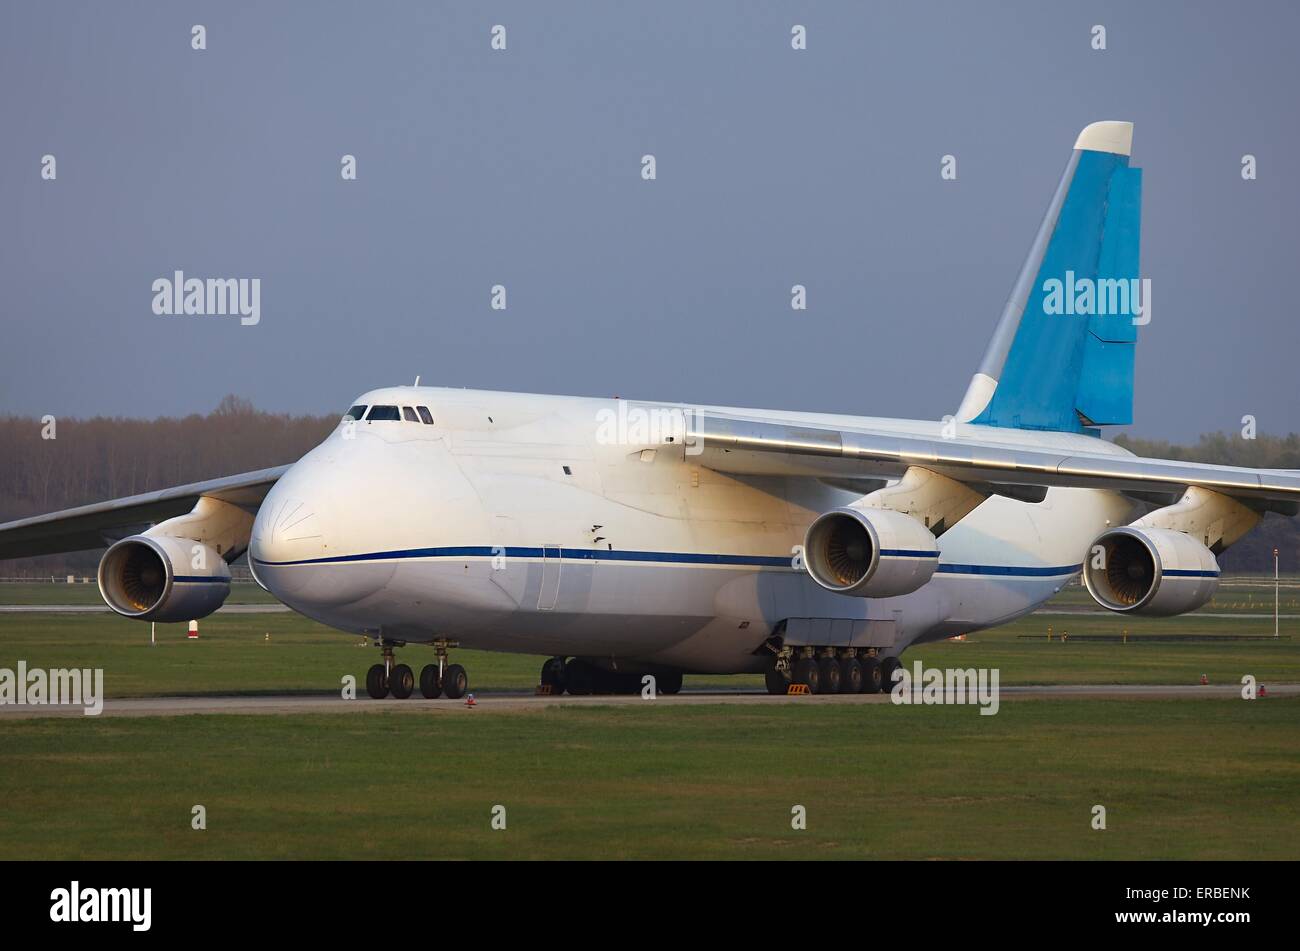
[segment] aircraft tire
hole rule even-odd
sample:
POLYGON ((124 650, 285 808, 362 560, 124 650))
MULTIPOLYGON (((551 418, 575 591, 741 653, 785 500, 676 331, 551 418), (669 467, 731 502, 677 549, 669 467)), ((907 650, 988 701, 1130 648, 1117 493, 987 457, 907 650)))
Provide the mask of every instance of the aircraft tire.
POLYGON ((593 665, 591 669, 591 693, 598 695, 618 694, 620 685, 618 676, 612 672, 600 667, 596 667, 593 665))
POLYGON ((796 662, 793 673, 793 683, 807 685, 810 693, 815 694, 820 693, 820 669, 816 661, 811 658, 804 658, 796 662))
POLYGON ((468 691, 469 686, 467 673, 464 667, 458 664, 450 664, 445 668, 442 685, 445 696, 449 699, 455 700, 463 697, 468 691))
POLYGON ((778 670, 774 667, 767 670, 765 674, 765 683, 767 691, 770 695, 778 695, 785 696, 788 692, 788 687, 791 682, 784 673, 778 670))
POLYGON ((881 692, 882 683, 881 674, 881 667, 878 659, 873 656, 863 658, 860 662, 862 673, 861 693, 876 694, 881 692))
POLYGON ((881 688, 883 692, 891 692, 894 686, 893 676, 894 672, 902 668, 902 662, 896 657, 891 656, 885 658, 881 663, 881 688))
POLYGON ((398 664, 393 669, 389 685, 393 696, 398 699, 406 699, 410 697, 415 687, 415 678, 412 670, 408 665, 398 664))
POLYGON ((822 658, 818 663, 820 678, 820 689, 812 692, 829 694, 840 693, 841 675, 838 661, 833 658, 822 658))
POLYGON ((422 696, 427 699, 435 699, 442 695, 442 687, 439 675, 439 668, 437 664, 428 664, 421 670, 419 683, 422 696))
POLYGON ((575 696, 591 695, 594 687, 591 667, 583 662, 576 659, 567 662, 565 668, 565 678, 566 688, 569 694, 575 696))
POLYGON ((539 681, 542 685, 551 687, 553 694, 563 694, 565 687, 565 677, 566 665, 563 658, 554 657, 547 660, 542 667, 539 681))
POLYGON ((683 681, 683 674, 679 671, 672 672, 655 675, 656 692, 667 695, 674 695, 679 693, 682 687, 683 681))
POLYGON ((854 656, 839 660, 840 678, 840 692, 848 694, 862 692, 863 672, 859 662, 854 656))
POLYGON ((389 694, 389 685, 386 670, 384 664, 375 664, 368 671, 366 677, 366 687, 368 695, 373 699, 382 699, 389 694))

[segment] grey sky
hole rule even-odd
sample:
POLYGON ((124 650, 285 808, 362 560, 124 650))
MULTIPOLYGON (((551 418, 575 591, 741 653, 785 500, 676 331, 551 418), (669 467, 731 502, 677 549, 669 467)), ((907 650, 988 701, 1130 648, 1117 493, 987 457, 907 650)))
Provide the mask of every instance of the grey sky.
POLYGON ((155 416, 208 410, 231 390, 270 410, 341 412, 361 390, 414 379, 444 385, 937 418, 957 408, 1079 129, 1097 118, 1135 121, 1133 163, 1145 169, 1142 273, 1153 280, 1154 318, 1139 340, 1135 433, 1183 439, 1257 415, 1261 432, 1300 430, 1295 371, 1300 129, 1296 106, 1300 13, 1294 4, 650 3, 18 3, 0 6, 0 412, 155 416), (151 283, 178 268, 195 277, 261 277, 262 321, 153 315, 151 283), (940 181, 940 156, 957 155, 959 181, 940 181), (789 309, 793 283, 808 286, 809 311, 789 309), (790 50, 791 24, 808 26, 808 50, 790 50), (1259 180, 1241 181, 1242 154, 1258 156, 1259 180), (1091 24, 1107 26, 1108 50, 1089 49, 1091 24), (358 181, 340 180, 342 154, 357 155, 358 181), (207 51, 190 50, 191 24, 207 26, 207 51), (658 181, 640 180, 642 154, 657 156, 658 181), (508 310, 489 309, 489 288, 507 286, 508 310), (508 28, 506 52, 488 48, 494 23, 508 28), (39 178, 44 153, 57 156, 57 182, 39 178))

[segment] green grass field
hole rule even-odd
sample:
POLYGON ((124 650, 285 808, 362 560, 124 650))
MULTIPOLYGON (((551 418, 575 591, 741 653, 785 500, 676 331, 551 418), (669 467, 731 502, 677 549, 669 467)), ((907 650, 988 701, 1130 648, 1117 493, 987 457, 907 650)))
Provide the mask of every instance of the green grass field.
POLYGON ((37 720, 0 724, 0 858, 947 858, 1294 858, 1300 838, 1300 765, 1296 737, 1300 701, 1277 698, 1263 701, 1026 701, 1004 704, 996 717, 981 717, 973 707, 764 707, 678 706, 537 709, 527 713, 415 717, 403 715, 37 720), (807 808, 807 831, 791 830, 791 808, 807 808), (189 828, 194 804, 206 807, 207 830, 189 828), (1095 804, 1107 808, 1107 830, 1089 827, 1095 804), (491 809, 506 806, 506 830, 490 829, 491 809))
MULTIPOLYGON (((1274 606, 1273 578, 1239 577, 1225 579, 1215 597, 1204 607, 1186 617, 1231 613, 1268 615, 1270 623, 1274 606)), ((1076 583, 1065 587, 1047 606, 1048 610, 1059 607, 1096 609, 1097 605, 1082 584, 1076 583)), ((1278 604, 1281 614, 1300 615, 1300 578, 1283 576, 1278 587, 1278 604)))
MULTIPOLYGON (((997 716, 981 717, 976 707, 674 704, 547 708, 423 717, 391 714, 0 720, 0 858, 748 858, 1293 858, 1300 849, 1300 699, 1274 697, 1263 700, 1006 700, 997 716), (794 804, 808 808, 807 831, 789 827, 794 804), (206 806, 208 829, 189 828, 194 804, 206 806), (491 808, 506 806, 507 830, 491 830, 491 808), (1107 830, 1089 827, 1096 803, 1107 807, 1107 830)), ((149 647, 149 627, 109 615, 0 615, 0 667, 103 667, 108 695, 333 692, 345 674, 362 675, 378 652, 294 614, 217 615, 202 622, 200 640, 186 641, 184 625, 158 625, 158 646, 149 647)), ((929 666, 998 667, 1003 685, 1067 683, 1193 683, 1205 672, 1214 683, 1237 683, 1246 672, 1267 683, 1300 681, 1300 644, 1294 641, 1161 642, 1168 633, 1272 633, 1272 618, 1246 617, 1251 608, 1218 608, 1244 616, 1125 622, 1136 643, 1059 641, 1059 633, 1119 633, 1120 619, 1104 614, 1033 616, 1006 627, 908 651, 929 666)), ((541 658, 457 651, 485 705, 493 690, 531 689, 541 658)), ((686 687, 762 687, 759 677, 688 677, 686 687)), ((413 644, 398 656, 418 669, 433 653, 413 644)), ((1072 588, 1060 600, 1066 610, 1085 605, 1072 588)))
MULTIPOLYGON (((0 614, 0 667, 14 668, 20 658, 33 668, 88 667, 105 669, 105 691, 112 697, 189 694, 326 693, 339 690, 343 675, 361 676, 379 653, 361 641, 291 613, 219 614, 202 621, 199 641, 188 641, 184 624, 157 625, 157 646, 149 645, 149 626, 104 613, 88 615, 0 614)), ((912 649, 904 657, 934 666, 998 667, 1002 684, 1139 683, 1193 684, 1205 673, 1213 683, 1237 682, 1248 673, 1265 682, 1300 681, 1300 637, 1232 642, 1159 642, 1161 634, 1272 634, 1272 617, 1214 617, 1198 614, 1169 619, 1127 620, 1100 612, 1083 615, 1035 615, 997 629, 973 634, 964 642, 945 641, 912 649), (1119 634, 1123 629, 1141 638, 1127 644, 1078 640, 1060 642, 1060 634, 1119 634)), ((543 658, 458 650, 453 658, 467 667, 474 691, 531 689, 535 684, 543 658)), ((688 676, 685 686, 762 689, 759 676, 688 676)), ((416 670, 435 658, 430 648, 410 644, 397 655, 416 670)), ((1300 621, 1283 621, 1283 634, 1300 627, 1300 621)))
MULTIPOLYGON (((56 583, 0 583, 0 605, 93 605, 100 606, 104 604, 93 577, 86 583, 67 584, 61 581, 56 583)), ((274 597, 254 583, 237 583, 233 586, 227 604, 277 603, 274 597)))

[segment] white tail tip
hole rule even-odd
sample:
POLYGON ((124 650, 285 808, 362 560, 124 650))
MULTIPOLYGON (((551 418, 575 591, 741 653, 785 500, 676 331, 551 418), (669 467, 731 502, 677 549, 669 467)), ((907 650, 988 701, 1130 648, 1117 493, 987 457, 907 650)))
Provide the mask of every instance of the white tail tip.
POLYGON ((1074 147, 1076 149, 1113 153, 1127 156, 1131 154, 1133 123, 1124 121, 1099 121, 1091 124, 1084 128, 1079 135, 1074 147))

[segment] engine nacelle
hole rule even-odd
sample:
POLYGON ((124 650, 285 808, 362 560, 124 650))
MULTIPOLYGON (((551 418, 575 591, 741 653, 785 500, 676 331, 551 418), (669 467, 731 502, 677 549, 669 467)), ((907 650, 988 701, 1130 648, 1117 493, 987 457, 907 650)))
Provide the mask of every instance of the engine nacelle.
POLYGON ((1112 611, 1151 616, 1172 616, 1192 611, 1208 602, 1218 588, 1219 568, 1213 552, 1187 533, 1166 529, 1125 526, 1108 530, 1096 539, 1084 563, 1083 576, 1088 591, 1099 604, 1112 611), (1096 547, 1101 546, 1100 559, 1096 547))
POLYGON ((98 582, 101 595, 110 608, 127 618, 164 622, 196 620, 211 614, 221 606, 230 593, 231 575, 226 561, 215 549, 193 540, 161 535, 135 535, 119 541, 109 548, 101 560, 98 571, 98 582))
POLYGON ((849 506, 825 512, 811 524, 805 537, 804 558, 808 572, 821 587, 840 594, 863 597, 891 597, 907 594, 924 586, 935 572, 939 560, 936 537, 916 518, 890 510, 849 506))

